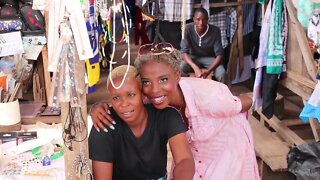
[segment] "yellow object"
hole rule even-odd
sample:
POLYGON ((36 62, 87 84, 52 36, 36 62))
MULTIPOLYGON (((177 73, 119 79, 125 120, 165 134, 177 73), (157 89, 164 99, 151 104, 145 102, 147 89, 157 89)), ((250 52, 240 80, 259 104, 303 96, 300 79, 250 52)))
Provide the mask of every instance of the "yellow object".
POLYGON ((98 63, 90 64, 90 63, 89 59, 86 59, 86 66, 88 79, 88 83, 89 87, 91 87, 95 85, 99 80, 100 78, 100 64, 98 63))

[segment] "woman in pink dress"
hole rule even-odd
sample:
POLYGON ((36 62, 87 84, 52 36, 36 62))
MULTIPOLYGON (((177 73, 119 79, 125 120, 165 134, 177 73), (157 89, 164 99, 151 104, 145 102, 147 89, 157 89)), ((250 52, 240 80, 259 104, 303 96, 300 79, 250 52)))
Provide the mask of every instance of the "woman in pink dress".
MULTIPOLYGON (((250 126, 243 112, 247 111, 251 104, 251 99, 246 96, 241 96, 237 97, 233 96, 227 86, 219 82, 206 79, 197 78, 181 77, 179 69, 180 62, 182 61, 180 53, 174 49, 169 47, 161 47, 150 45, 144 45, 139 50, 139 55, 134 64, 139 70, 142 83, 142 90, 144 94, 148 99, 156 108, 161 109, 171 106, 179 110, 183 118, 189 129, 187 133, 188 139, 195 161, 196 171, 194 177, 195 180, 201 179, 208 180, 214 179, 223 180, 254 180, 259 179, 258 169, 254 149, 252 134, 250 126)), ((96 129, 105 129, 105 124, 111 128, 113 121, 107 113, 108 108, 105 103, 100 103, 92 108, 91 115, 96 129)))

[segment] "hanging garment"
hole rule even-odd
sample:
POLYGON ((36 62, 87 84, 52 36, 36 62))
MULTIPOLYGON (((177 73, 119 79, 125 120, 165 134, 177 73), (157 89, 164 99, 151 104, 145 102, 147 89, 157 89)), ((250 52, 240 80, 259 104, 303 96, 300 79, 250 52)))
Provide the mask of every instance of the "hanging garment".
POLYGON ((266 66, 267 54, 266 55, 267 49, 267 39, 269 31, 271 15, 271 3, 269 3, 266 10, 265 15, 263 19, 262 26, 260 34, 260 43, 258 57, 256 61, 256 74, 253 91, 253 109, 256 110, 260 107, 262 106, 262 73, 263 75, 262 66, 266 66))
POLYGON ((232 80, 232 84, 235 84, 246 81, 246 80, 250 79, 251 75, 251 69, 254 68, 254 64, 252 58, 252 56, 250 55, 246 56, 244 56, 243 60, 244 64, 244 68, 241 74, 240 75, 239 68, 240 70, 239 65, 239 58, 237 58, 237 64, 236 75, 235 79, 232 80))
POLYGON ((319 48, 320 46, 320 14, 318 13, 315 14, 314 13, 310 19, 309 18, 309 23, 307 31, 307 35, 309 39, 312 43, 315 48, 319 48))
POLYGON ((232 39, 236 31, 237 27, 237 19, 236 12, 234 8, 228 8, 230 7, 226 8, 222 11, 216 14, 210 15, 209 18, 209 24, 215 25, 216 26, 220 28, 221 34, 222 44, 223 48, 226 48, 228 44, 227 36, 226 32, 227 30, 227 26, 226 21, 227 17, 229 17, 231 21, 230 24, 230 42, 232 42, 232 39))
POLYGON ((134 28, 135 34, 135 45, 140 45, 140 39, 141 41, 141 45, 150 43, 146 33, 146 29, 145 29, 147 21, 142 19, 142 13, 140 8, 136 6, 135 11, 135 17, 134 24, 135 30, 134 28))
POLYGON ((267 73, 274 74, 280 74, 282 71, 283 55, 283 51, 282 32, 282 20, 283 4, 283 0, 274 0, 273 4, 272 13, 272 17, 270 23, 269 33, 268 37, 267 58, 267 73))
MULTIPOLYGON (((89 59, 86 59, 86 73, 88 77, 88 82, 89 88, 93 86, 99 81, 100 77, 100 66, 99 61, 100 63, 99 54, 99 46, 98 48, 99 42, 99 27, 94 17, 94 2, 95 1, 91 0, 89 2, 89 17, 87 23, 86 21, 86 25, 92 50, 93 50, 93 57, 89 59)), ((101 34, 101 30, 100 28, 100 32, 101 34)))
POLYGON ((52 98, 52 106, 56 107, 60 107, 60 102, 70 102, 72 107, 77 107, 81 106, 80 94, 77 90, 76 77, 76 73, 80 73, 75 71, 76 67, 75 66, 75 62, 77 54, 75 46, 75 43, 71 29, 70 23, 68 17, 60 24, 59 28, 61 33, 60 42, 62 42, 61 50, 59 53, 59 58, 57 64, 57 68, 53 75, 51 96, 52 98))
POLYGON ((270 74, 266 72, 266 67, 263 67, 263 75, 262 90, 262 101, 263 99, 262 106, 262 113, 269 119, 273 116, 274 112, 274 100, 275 100, 277 95, 278 79, 279 75, 275 74, 270 74))
POLYGON ((246 35, 252 32, 253 30, 255 18, 256 4, 252 3, 253 4, 244 4, 242 5, 243 15, 243 35, 246 35))
POLYGON ((193 4, 192 0, 184 0, 186 1, 178 0, 159 0, 159 6, 161 13, 160 11, 158 19, 162 21, 177 22, 181 22, 182 8, 182 3, 185 2, 185 5, 186 19, 192 19, 193 13, 193 4))

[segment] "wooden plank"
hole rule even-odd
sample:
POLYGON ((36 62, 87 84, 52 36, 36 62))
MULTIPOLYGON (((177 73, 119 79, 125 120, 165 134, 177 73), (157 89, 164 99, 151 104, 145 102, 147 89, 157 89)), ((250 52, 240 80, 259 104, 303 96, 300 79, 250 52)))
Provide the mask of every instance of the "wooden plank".
POLYGON ((50 74, 48 70, 48 57, 47 46, 44 46, 43 50, 42 48, 42 58, 43 68, 45 87, 46 97, 47 105, 52 105, 52 98, 50 98, 51 90, 51 79, 50 74))
POLYGON ((317 119, 311 118, 310 117, 309 121, 312 131, 313 134, 316 142, 320 141, 319 134, 320 136, 320 125, 317 119))
POLYGON ((304 61, 306 65, 308 72, 309 75, 312 80, 316 82, 315 73, 316 75, 316 69, 313 62, 314 60, 310 49, 308 45, 307 36, 306 38, 305 32, 300 23, 297 19, 296 15, 296 11, 293 5, 291 0, 285 0, 285 1, 290 19, 291 21, 291 25, 292 25, 294 30, 295 30, 296 37, 299 43, 298 43, 302 53, 304 61))
POLYGON ((286 120, 281 120, 281 122, 283 125, 288 127, 289 126, 295 126, 304 125, 308 124, 299 119, 284 119, 286 120))
POLYGON ((282 124, 280 120, 275 116, 269 119, 263 115, 262 111, 261 113, 261 108, 260 108, 256 111, 258 112, 260 116, 262 116, 265 120, 280 136, 292 146, 303 144, 305 144, 305 141, 301 138, 295 133, 290 129, 282 124))
POLYGON ((282 85, 286 87, 292 91, 296 94, 302 97, 303 100, 308 100, 312 93, 316 85, 316 83, 311 80, 307 78, 302 75, 296 73, 292 71, 288 70, 287 73, 287 78, 283 80, 279 81, 282 85))
POLYGON ((244 68, 244 59, 243 42, 243 11, 241 3, 242 3, 242 0, 238 0, 239 5, 237 7, 237 22, 238 20, 237 32, 238 36, 237 37, 238 41, 239 59, 239 74, 242 74, 242 72, 244 68))
POLYGON ((305 77, 304 74, 298 74, 292 71, 288 70, 287 72, 287 76, 290 78, 295 80, 307 87, 313 89, 315 89, 316 84, 317 83, 305 77))
POLYGON ((272 135, 271 131, 270 131, 265 127, 258 122, 252 115, 249 115, 249 122, 251 126, 253 134, 255 150, 257 155, 274 171, 286 171, 287 169, 287 155, 289 151, 289 147, 284 144, 280 139, 275 136, 272 135))

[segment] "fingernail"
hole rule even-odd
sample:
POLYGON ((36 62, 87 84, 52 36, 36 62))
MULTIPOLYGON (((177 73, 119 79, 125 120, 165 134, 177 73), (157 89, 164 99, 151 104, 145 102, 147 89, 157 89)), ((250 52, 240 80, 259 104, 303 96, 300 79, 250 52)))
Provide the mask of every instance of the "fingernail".
POLYGON ((103 131, 107 133, 108 132, 107 128, 104 128, 103 131))
POLYGON ((111 123, 115 125, 117 123, 115 121, 111 121, 113 122, 111 123))
POLYGON ((108 110, 107 113, 110 114, 111 114, 110 110, 108 110))
POLYGON ((95 129, 99 132, 100 132, 100 129, 98 128, 95 129))
POLYGON ((113 131, 115 128, 112 124, 110 127, 113 131))

